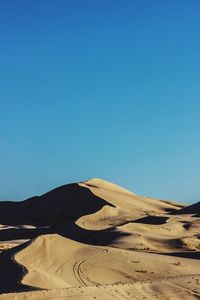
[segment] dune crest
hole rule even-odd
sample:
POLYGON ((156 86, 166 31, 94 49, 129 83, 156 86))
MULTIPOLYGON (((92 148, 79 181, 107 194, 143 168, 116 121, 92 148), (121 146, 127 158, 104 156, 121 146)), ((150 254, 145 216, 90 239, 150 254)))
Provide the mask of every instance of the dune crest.
POLYGON ((123 193, 134 194, 134 193, 114 183, 110 182, 107 181, 99 178, 92 178, 92 179, 85 181, 81 183, 80 184, 80 185, 83 184, 83 186, 88 186, 97 188, 101 188, 115 191, 123 193))

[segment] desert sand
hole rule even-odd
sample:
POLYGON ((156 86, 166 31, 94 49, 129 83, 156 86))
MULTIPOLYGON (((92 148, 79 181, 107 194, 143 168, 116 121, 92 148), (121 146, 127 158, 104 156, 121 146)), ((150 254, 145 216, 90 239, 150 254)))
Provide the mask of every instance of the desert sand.
POLYGON ((178 203, 154 199, 137 195, 112 183, 95 178, 84 182, 65 185, 57 188, 43 195, 30 198, 22 202, 0 201, 0 299, 10 300, 47 299, 56 300, 67 299, 80 300, 99 299, 103 300, 116 299, 200 299, 200 202, 189 206, 178 203))

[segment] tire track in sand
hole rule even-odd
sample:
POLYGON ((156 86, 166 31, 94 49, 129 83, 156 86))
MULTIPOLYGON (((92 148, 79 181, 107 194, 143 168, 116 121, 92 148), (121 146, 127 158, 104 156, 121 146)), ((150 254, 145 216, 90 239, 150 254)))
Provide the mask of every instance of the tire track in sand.
POLYGON ((95 255, 88 257, 84 257, 77 260, 73 266, 73 272, 76 278, 83 286, 87 286, 88 285, 87 282, 89 281, 90 283, 97 284, 97 283, 90 280, 86 277, 82 269, 83 264, 90 259, 96 257, 107 254, 110 251, 107 249, 97 249, 99 250, 103 252, 104 253, 99 253, 95 255))

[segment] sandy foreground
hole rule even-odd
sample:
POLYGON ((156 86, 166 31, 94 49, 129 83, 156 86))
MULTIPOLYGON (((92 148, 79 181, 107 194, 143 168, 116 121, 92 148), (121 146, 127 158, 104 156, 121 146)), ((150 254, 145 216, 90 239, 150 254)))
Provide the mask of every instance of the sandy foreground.
POLYGON ((116 185, 100 179, 92 179, 85 182, 61 186, 41 196, 33 197, 21 202, 0 202, 0 299, 10 300, 45 299, 71 299, 75 300, 98 299, 200 299, 200 203, 189 206, 167 201, 163 201, 136 195, 116 185))

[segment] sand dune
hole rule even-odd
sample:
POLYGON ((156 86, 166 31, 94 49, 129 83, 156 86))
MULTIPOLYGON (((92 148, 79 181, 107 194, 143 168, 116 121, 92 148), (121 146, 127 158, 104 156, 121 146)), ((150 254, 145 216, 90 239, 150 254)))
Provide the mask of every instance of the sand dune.
POLYGON ((21 202, 0 202, 0 299, 14 300, 27 299, 158 299, 199 299, 200 295, 199 283, 200 277, 199 269, 200 245, 200 220, 198 216, 199 204, 188 206, 168 201, 158 200, 134 194, 112 183, 95 178, 88 181, 61 186, 41 196, 33 197, 21 202))
POLYGON ((179 214, 195 214, 200 215, 200 202, 199 202, 197 203, 196 203, 192 205, 182 208, 179 212, 179 214))

